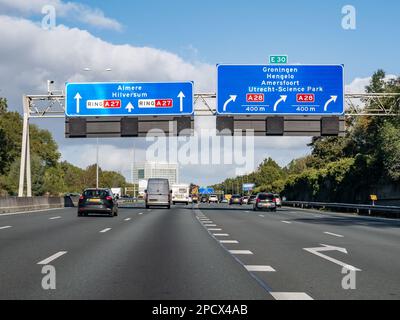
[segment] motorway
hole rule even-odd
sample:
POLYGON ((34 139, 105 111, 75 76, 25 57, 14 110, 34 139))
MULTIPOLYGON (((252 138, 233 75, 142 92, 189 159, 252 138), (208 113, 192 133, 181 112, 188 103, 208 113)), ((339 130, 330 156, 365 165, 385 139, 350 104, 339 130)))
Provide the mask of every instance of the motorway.
POLYGON ((308 299, 400 299, 400 222, 381 218, 361 217, 336 213, 321 213, 317 211, 292 208, 282 208, 276 213, 252 211, 250 206, 229 206, 225 204, 203 204, 184 206, 173 206, 171 210, 154 208, 150 209, 137 205, 119 209, 119 216, 114 218, 95 216, 77 218, 75 208, 58 209, 25 214, 0 215, 0 299, 191 299, 195 300, 212 299, 261 299, 265 300, 308 299), (56 271, 56 290, 46 290, 42 289, 42 267, 52 265, 56 271), (343 290, 342 279, 348 274, 342 274, 343 264, 355 279, 355 289, 343 290))

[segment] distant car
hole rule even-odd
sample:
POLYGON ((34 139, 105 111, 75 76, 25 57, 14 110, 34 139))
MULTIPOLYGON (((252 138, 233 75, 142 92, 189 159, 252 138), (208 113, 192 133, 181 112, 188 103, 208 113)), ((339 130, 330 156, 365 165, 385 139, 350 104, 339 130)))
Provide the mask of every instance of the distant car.
POLYGON ((242 205, 242 197, 239 195, 232 195, 231 199, 230 197, 229 205, 237 204, 242 205))
POLYGON ((248 200, 247 204, 254 204, 255 203, 256 195, 251 195, 248 200))
POLYGON ((242 203, 244 204, 248 204, 249 197, 248 196, 244 196, 243 198, 242 196, 242 203))
POLYGON ((218 197, 217 195, 213 194, 211 194, 208 199, 209 204, 210 203, 214 202, 212 203, 217 203, 219 202, 218 197))
POLYGON ((146 194, 145 199, 145 205, 147 209, 151 206, 164 206, 170 209, 171 205, 172 191, 170 190, 169 183, 168 179, 154 178, 150 178, 148 181, 147 188, 145 191, 146 194))
POLYGON ((275 201, 274 203, 274 195, 270 193, 258 193, 256 197, 255 202, 253 205, 253 209, 254 211, 266 209, 272 211, 276 211, 276 207, 277 208, 275 201))
POLYGON ((275 202, 277 207, 281 208, 282 206, 282 200, 279 194, 275 194, 273 195, 274 197, 274 202, 275 202))
POLYGON ((228 203, 229 201, 225 198, 221 200, 221 203, 228 203))
POLYGON ((198 195, 192 195, 192 199, 193 203, 197 204, 199 200, 199 199, 198 195))
POLYGON ((208 201, 208 197, 206 196, 202 196, 200 202, 203 203, 207 203, 208 201))
POLYGON ((116 197, 114 197, 112 191, 109 189, 86 189, 82 194, 79 199, 78 206, 78 217, 86 216, 90 213, 102 214, 106 214, 113 217, 118 215, 118 205, 116 197))

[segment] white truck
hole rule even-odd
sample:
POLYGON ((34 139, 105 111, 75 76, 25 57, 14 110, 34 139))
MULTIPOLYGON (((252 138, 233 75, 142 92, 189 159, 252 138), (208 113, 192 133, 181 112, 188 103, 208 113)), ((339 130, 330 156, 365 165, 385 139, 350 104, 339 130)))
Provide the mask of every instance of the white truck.
POLYGON ((121 198, 122 194, 122 188, 111 188, 111 190, 114 195, 117 199, 121 198))
POLYGON ((191 201, 190 192, 190 188, 189 184, 175 184, 171 186, 172 192, 172 203, 174 204, 179 203, 183 203, 187 205, 193 201, 191 201))

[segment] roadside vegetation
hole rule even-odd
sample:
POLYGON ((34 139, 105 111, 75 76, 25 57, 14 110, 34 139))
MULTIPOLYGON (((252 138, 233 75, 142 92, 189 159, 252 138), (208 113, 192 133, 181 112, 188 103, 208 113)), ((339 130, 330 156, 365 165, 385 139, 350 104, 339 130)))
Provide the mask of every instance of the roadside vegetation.
MULTIPOLYGON (((96 183, 96 165, 92 165, 84 169, 75 166, 65 161, 60 161, 61 155, 58 150, 58 147, 49 131, 41 129, 32 123, 30 129, 31 160, 32 182, 32 192, 34 196, 47 195, 61 195, 65 193, 80 193, 85 187, 95 187, 96 183)), ((22 116, 17 112, 8 111, 7 100, 0 97, 0 196, 11 195, 16 195, 18 191, 20 161, 22 128, 22 116)), ((121 174, 111 171, 103 171, 100 167, 99 174, 99 185, 103 187, 124 187, 128 185, 125 179, 121 174)))
MULTIPOLYGON (((380 117, 364 116, 347 119, 347 133, 345 137, 314 137, 310 145, 312 150, 310 155, 292 161, 287 166, 282 168, 270 158, 266 159, 255 172, 244 176, 227 179, 214 187, 229 193, 237 192, 241 183, 252 182, 256 184, 255 192, 270 191, 279 193, 289 200, 365 203, 369 201, 369 194, 380 194, 384 189, 389 194, 396 190, 400 194, 400 117, 380 117)), ((400 93, 400 78, 387 80, 384 71, 380 70, 374 74, 370 83, 366 88, 366 92, 383 93, 400 93)), ((394 98, 387 98, 365 104, 366 110, 377 109, 380 103, 388 107, 394 104, 394 98)), ((397 101, 396 112, 400 113, 399 101, 397 101)))

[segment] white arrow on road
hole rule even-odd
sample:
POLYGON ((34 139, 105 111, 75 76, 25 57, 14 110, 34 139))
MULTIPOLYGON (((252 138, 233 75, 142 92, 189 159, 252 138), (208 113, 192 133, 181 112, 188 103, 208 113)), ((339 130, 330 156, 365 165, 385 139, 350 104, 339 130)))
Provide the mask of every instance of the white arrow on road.
POLYGON ((182 91, 178 94, 178 98, 180 98, 180 112, 183 112, 183 100, 185 97, 184 93, 182 91))
POLYGON ((324 110, 326 113, 329 103, 330 105, 333 101, 335 103, 337 100, 338 96, 331 96, 331 98, 325 103, 324 110))
POLYGON ((354 271, 360 271, 362 270, 355 267, 342 262, 338 260, 321 253, 321 252, 330 251, 337 251, 341 252, 345 254, 349 254, 345 248, 334 246, 329 245, 321 244, 322 247, 308 248, 302 248, 306 251, 318 256, 331 262, 346 268, 346 269, 354 271))
POLYGON ((81 94, 80 96, 79 92, 75 95, 74 99, 76 100, 76 113, 78 113, 79 115, 80 111, 80 99, 82 99, 81 94))
POLYGON ((231 102, 235 102, 237 98, 237 95, 230 95, 230 98, 225 102, 223 107, 223 111, 226 111, 227 105, 231 102))
POLYGON ((129 102, 125 109, 127 109, 130 114, 134 108, 134 107, 131 102, 129 102))
POLYGON ((277 100, 274 106, 274 111, 278 111, 277 110, 278 105, 282 102, 286 102, 287 96, 288 95, 281 95, 279 100, 277 100))

